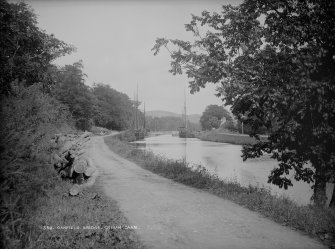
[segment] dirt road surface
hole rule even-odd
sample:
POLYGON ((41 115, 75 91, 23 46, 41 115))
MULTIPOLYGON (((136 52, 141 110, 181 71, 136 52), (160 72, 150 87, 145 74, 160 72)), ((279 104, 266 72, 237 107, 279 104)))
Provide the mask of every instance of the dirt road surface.
POLYGON ((90 152, 93 160, 99 169, 100 175, 97 181, 103 188, 106 194, 118 202, 122 210, 132 226, 137 226, 137 232, 145 245, 149 248, 166 249, 170 248, 205 249, 209 248, 232 249, 249 249, 292 248, 316 249, 325 247, 318 242, 298 232, 273 222, 256 213, 242 207, 229 201, 215 196, 206 192, 179 184, 143 169, 137 165, 119 156, 110 150, 104 142, 103 137, 94 137, 90 152))

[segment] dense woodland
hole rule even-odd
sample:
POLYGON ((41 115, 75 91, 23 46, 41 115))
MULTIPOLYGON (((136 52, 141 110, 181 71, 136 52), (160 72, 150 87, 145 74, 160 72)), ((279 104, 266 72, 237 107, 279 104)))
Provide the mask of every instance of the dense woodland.
MULTIPOLYGON (((136 110, 135 105, 128 96, 113 89, 109 85, 101 83, 95 84, 90 88, 85 82, 86 75, 83 72, 83 61, 76 62, 72 65, 67 65, 60 67, 55 66, 52 62, 57 58, 61 56, 75 51, 75 47, 71 46, 38 28, 36 16, 26 3, 10 4, 1 0, 1 9, 2 13, 1 24, 1 64, 0 69, 1 93, 3 101, 12 101, 12 109, 21 109, 15 107, 15 101, 23 100, 28 101, 23 93, 29 89, 33 89, 35 96, 34 101, 42 96, 55 103, 53 106, 62 106, 62 114, 67 117, 66 122, 82 130, 89 130, 92 125, 98 125, 109 129, 122 130, 131 128, 133 124, 133 116, 136 110)), ((40 113, 35 109, 27 111, 25 115, 31 117, 40 113)), ((49 107, 50 120, 54 114, 52 106, 49 107)), ((26 106, 32 107, 33 103, 26 103, 26 106)), ((139 112, 138 115, 144 115, 139 112)))

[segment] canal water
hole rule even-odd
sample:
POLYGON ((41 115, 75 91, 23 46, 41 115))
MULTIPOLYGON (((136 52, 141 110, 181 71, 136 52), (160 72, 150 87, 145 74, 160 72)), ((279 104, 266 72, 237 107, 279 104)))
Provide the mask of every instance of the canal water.
MULTIPOLYGON (((272 194, 280 196, 283 195, 293 200, 297 203, 301 205, 309 204, 313 192, 310 185, 301 181, 298 182, 294 180, 293 175, 290 177, 293 183, 293 187, 289 187, 288 190, 282 189, 272 184, 267 183, 268 177, 272 169, 278 166, 278 162, 272 159, 268 155, 255 159, 249 159, 243 162, 241 155, 242 146, 225 143, 220 143, 204 141, 194 138, 181 138, 169 134, 163 135, 148 137, 141 141, 136 141, 135 144, 140 148, 151 151, 156 154, 167 158, 180 160, 184 159, 192 165, 201 165, 205 167, 214 174, 217 174, 220 178, 232 181, 236 181, 244 186, 252 185, 266 188, 270 190, 272 194)), ((327 185, 327 195, 330 202, 333 185, 327 185)))

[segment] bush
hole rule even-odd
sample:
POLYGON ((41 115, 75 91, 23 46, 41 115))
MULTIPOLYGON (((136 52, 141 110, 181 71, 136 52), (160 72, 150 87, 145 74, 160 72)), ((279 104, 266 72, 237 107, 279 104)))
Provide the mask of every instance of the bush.
POLYGON ((90 131, 92 127, 92 121, 88 119, 83 118, 76 120, 76 128, 83 131, 90 131))
POLYGON ((238 129, 234 123, 235 122, 231 119, 229 120, 228 120, 223 124, 221 128, 231 131, 236 132, 238 131, 238 129))
POLYGON ((0 129, 1 146, 12 156, 17 157, 29 158, 40 154, 44 152, 49 152, 51 148, 49 142, 53 134, 63 131, 72 131, 73 122, 67 107, 62 104, 58 101, 42 91, 42 84, 35 84, 28 87, 24 87, 20 84, 15 82, 11 84, 15 95, 7 96, 2 96, 1 101, 1 119, 2 121, 0 129))
POLYGON ((34 210, 42 203, 37 203, 37 198, 46 194, 45 190, 54 187, 52 180, 54 176, 53 171, 46 167, 45 163, 37 163, 36 159, 41 162, 46 162, 52 149, 50 142, 51 137, 56 133, 72 131, 72 120, 67 108, 42 90, 42 84, 36 84, 26 87, 14 81, 11 86, 13 90, 13 95, 7 96, 1 96, 1 123, 0 130, 1 184, 2 188, 0 190, 1 200, 0 217, 1 215, 2 243, 6 243, 3 248, 22 248, 32 240, 31 233, 35 229, 34 225, 29 223, 29 217, 32 215, 26 210, 34 210))
POLYGON ((122 140, 120 141, 131 142, 136 140, 136 139, 134 131, 130 130, 128 130, 123 132, 122 132, 117 135, 118 139, 122 140))

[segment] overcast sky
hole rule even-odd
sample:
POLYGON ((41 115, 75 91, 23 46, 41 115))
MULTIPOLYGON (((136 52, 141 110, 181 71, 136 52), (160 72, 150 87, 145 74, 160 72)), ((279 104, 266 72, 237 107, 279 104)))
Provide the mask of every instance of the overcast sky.
MULTIPOLYGON (((139 100, 145 103, 147 110, 164 110, 178 113, 182 112, 184 101, 184 89, 187 85, 188 80, 186 75, 174 76, 168 72, 170 68, 170 60, 168 52, 163 49, 156 57, 151 50, 157 37, 184 39, 191 40, 192 36, 190 32, 185 31, 184 24, 189 23, 192 14, 198 15, 204 10, 220 12, 221 6, 228 3, 235 5, 241 2, 233 0, 227 1, 210 0, 202 1, 183 0, 179 1, 148 0, 144 1, 88 1, 73 0, 75 1, 25 1, 33 7, 38 17, 39 26, 49 33, 53 33, 59 39, 73 45, 77 48, 77 52, 58 60, 54 62, 59 65, 70 64, 83 59, 84 71, 87 75, 86 84, 90 85, 101 82, 109 85, 133 99, 137 84, 139 88, 139 100)), ((215 85, 209 85, 198 93, 191 95, 187 90, 187 110, 189 114, 201 114, 208 104, 221 104, 221 100, 214 96, 215 85)))

